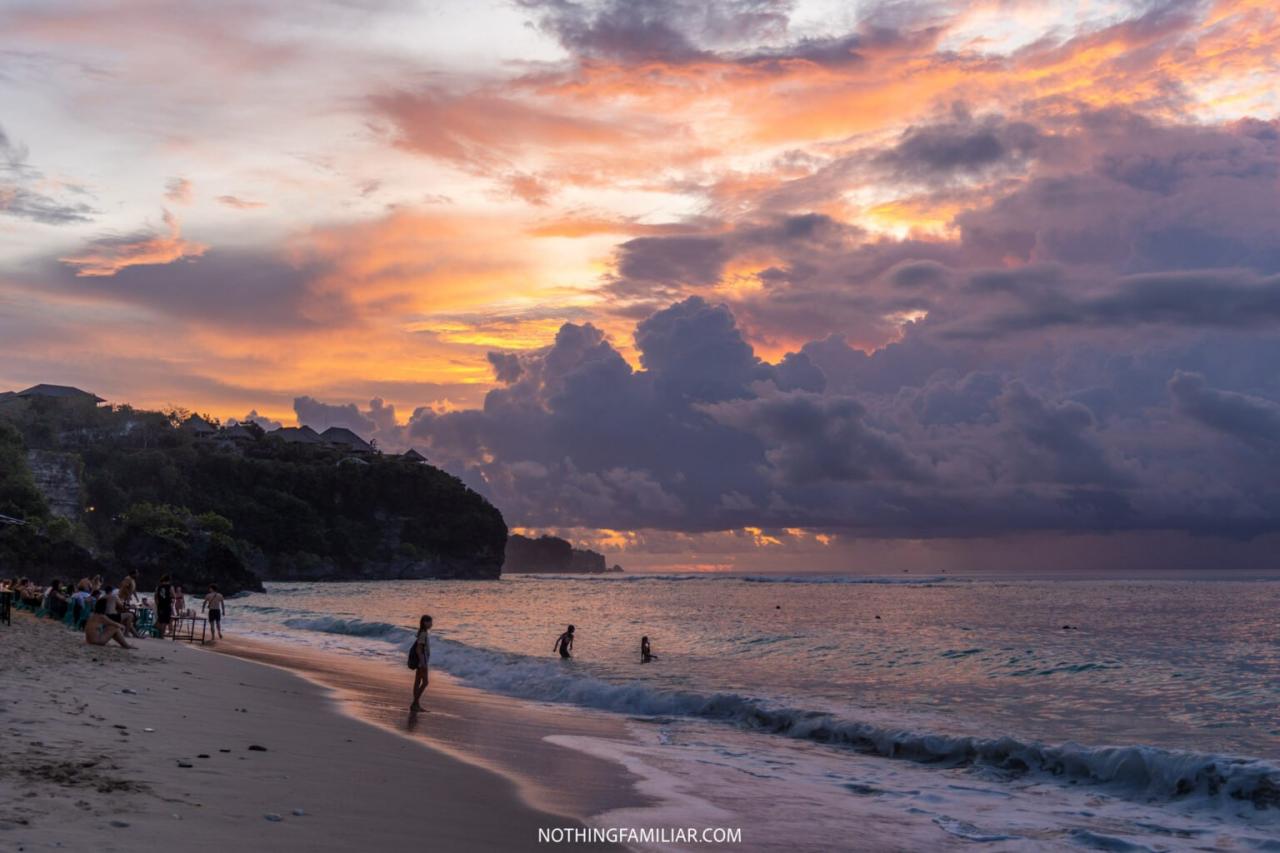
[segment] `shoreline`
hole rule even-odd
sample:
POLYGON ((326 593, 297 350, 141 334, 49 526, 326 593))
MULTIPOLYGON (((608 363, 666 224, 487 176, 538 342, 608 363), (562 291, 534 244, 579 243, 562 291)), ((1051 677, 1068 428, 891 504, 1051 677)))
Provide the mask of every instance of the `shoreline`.
POLYGON ((0 635, 0 845, 7 849, 184 850, 416 850, 435 846, 464 850, 509 850, 536 846, 538 828, 584 825, 561 812, 534 808, 517 782, 424 741, 408 749, 405 737, 342 711, 332 690, 284 668, 165 640, 139 640, 136 649, 87 646, 81 633, 18 611, 0 635))
POLYGON ((525 701, 462 685, 449 674, 433 670, 429 687, 423 697, 424 713, 410 714, 407 710, 411 681, 409 670, 394 670, 383 660, 368 661, 304 648, 293 644, 236 636, 209 647, 215 653, 281 669, 316 684, 332 694, 339 712, 509 779, 530 807, 585 823, 593 816, 622 808, 641 809, 656 803, 635 791, 636 776, 618 764, 557 743, 552 738, 585 738, 632 742, 623 718, 586 709, 525 701))

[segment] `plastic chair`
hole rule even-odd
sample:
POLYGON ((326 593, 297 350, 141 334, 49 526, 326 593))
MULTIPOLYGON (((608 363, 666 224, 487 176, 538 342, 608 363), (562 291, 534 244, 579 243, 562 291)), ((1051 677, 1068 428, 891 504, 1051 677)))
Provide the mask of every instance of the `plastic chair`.
POLYGON ((154 630, 155 624, 154 615, 154 611, 146 608, 139 608, 135 622, 135 630, 139 633, 144 633, 154 636, 154 630))

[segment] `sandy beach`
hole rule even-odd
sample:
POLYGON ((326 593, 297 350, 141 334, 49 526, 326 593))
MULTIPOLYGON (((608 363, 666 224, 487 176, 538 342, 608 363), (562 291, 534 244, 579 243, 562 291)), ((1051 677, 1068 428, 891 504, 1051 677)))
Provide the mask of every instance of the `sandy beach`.
MULTIPOLYGON (((472 727, 472 743, 489 742, 490 755, 471 762, 393 730, 389 717, 381 727, 345 714, 330 688, 277 667, 170 641, 145 640, 135 649, 87 647, 81 634, 19 612, 0 634, 0 850, 165 850, 511 850, 537 846, 537 828, 576 824, 566 811, 552 813, 555 795, 536 795, 535 773, 521 781, 498 771, 504 738, 486 739, 476 731, 476 718, 429 706, 439 720, 453 719, 453 729, 472 727)), ((519 739, 541 741, 523 719, 519 739)), ((611 785, 602 783, 591 799, 606 802, 611 785)), ((592 778, 587 757, 574 770, 592 778)))

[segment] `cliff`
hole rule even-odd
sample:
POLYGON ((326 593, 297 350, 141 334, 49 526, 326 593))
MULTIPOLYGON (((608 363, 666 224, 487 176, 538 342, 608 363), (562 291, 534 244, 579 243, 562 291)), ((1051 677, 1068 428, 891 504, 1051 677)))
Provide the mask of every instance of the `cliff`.
POLYGON ((518 534, 514 534, 508 537, 502 571, 508 573, 569 573, 598 574, 623 571, 618 565, 608 569, 604 556, 594 550, 573 548, 569 542, 559 537, 543 536, 534 539, 518 534))
POLYGON ((34 483, 41 493, 51 513, 74 522, 80 517, 83 506, 79 458, 74 454, 29 449, 26 456, 28 469, 34 483))
POLYGON ((428 464, 369 452, 357 454, 332 444, 298 445, 248 429, 202 435, 179 427, 186 415, 80 405, 10 403, 0 407, 0 454, 14 475, 0 478, 0 512, 30 521, 23 536, 0 527, 0 562, 18 564, 26 574, 55 576, 31 561, 32 532, 76 544, 115 573, 138 568, 145 589, 165 570, 189 586, 215 581, 227 592, 259 588, 262 580, 360 580, 422 578, 492 579, 500 574, 508 529, 498 510, 456 478, 428 464))

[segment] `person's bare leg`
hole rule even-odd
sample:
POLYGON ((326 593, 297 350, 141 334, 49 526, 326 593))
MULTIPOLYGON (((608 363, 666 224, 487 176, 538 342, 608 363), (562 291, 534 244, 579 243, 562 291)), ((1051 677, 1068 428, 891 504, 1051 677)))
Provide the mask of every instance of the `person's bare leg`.
POLYGON ((426 673, 422 668, 415 670, 414 693, 414 698, 411 706, 411 710, 421 710, 420 699, 426 688, 428 680, 426 673))
POLYGON ((125 639, 124 632, 117 628, 111 632, 108 639, 116 641, 118 644, 127 649, 131 649, 133 648, 125 639))

